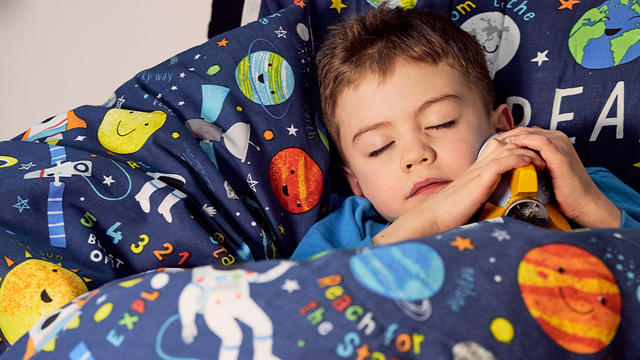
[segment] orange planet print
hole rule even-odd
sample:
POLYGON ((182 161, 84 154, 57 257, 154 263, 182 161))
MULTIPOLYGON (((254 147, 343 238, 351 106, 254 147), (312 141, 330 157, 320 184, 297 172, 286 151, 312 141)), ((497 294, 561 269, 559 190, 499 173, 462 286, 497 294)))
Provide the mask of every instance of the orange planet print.
POLYGON ((307 211, 314 207, 318 202, 322 193, 323 185, 323 176, 319 167, 316 163, 309 155, 299 148, 287 148, 277 153, 272 159, 269 168, 269 175, 272 188, 278 200, 284 209, 292 213, 302 213, 307 211))
POLYGON ((530 313, 549 337, 566 350, 581 354, 592 354, 605 348, 612 340, 616 333, 621 317, 621 296, 615 278, 603 262, 590 253, 575 246, 564 244, 551 244, 532 249, 523 257, 518 269, 518 281, 523 300, 530 313))

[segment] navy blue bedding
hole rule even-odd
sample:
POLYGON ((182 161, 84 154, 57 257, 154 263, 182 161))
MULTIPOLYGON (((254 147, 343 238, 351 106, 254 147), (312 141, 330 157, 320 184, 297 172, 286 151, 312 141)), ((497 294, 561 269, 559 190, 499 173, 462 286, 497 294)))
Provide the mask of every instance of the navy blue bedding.
MULTIPOLYGON (((119 356, 123 358, 332 358, 366 359, 443 358, 465 359, 522 358, 637 358, 640 353, 637 342, 640 284, 637 265, 640 230, 616 229, 551 232, 509 219, 472 225, 428 238, 387 247, 334 252, 313 261, 294 263, 285 260, 312 224, 326 214, 329 194, 340 187, 331 162, 335 154, 319 116, 313 58, 324 29, 345 14, 358 13, 379 5, 377 1, 263 1, 263 8, 279 11, 216 37, 133 76, 99 106, 82 106, 51 118, 8 141, 0 142, 0 354, 2 359, 38 357, 84 359, 119 356)), ((576 147, 586 165, 607 167, 637 190, 638 97, 626 95, 639 91, 635 44, 628 44, 628 54, 609 64, 595 62, 588 38, 579 62, 570 33, 610 10, 617 15, 591 25, 608 36, 634 40, 639 24, 609 30, 622 11, 638 12, 638 1, 562 2, 548 5, 523 1, 452 4, 405 0, 399 3, 447 11, 461 26, 472 17, 494 9, 516 22, 520 36, 513 60, 494 70, 498 95, 511 104, 522 125, 554 126, 576 137, 576 147), (548 32, 549 23, 562 24, 562 31, 548 32)))
POLYGON ((426 238, 394 245, 333 252, 313 261, 262 261, 225 271, 206 265, 189 270, 161 269, 113 281, 88 293, 38 323, 6 353, 3 359, 68 359, 133 358, 186 359, 330 359, 517 359, 636 359, 640 353, 636 335, 640 329, 640 272, 636 264, 640 254, 640 231, 627 229, 588 230, 568 233, 547 230, 505 217, 426 238))

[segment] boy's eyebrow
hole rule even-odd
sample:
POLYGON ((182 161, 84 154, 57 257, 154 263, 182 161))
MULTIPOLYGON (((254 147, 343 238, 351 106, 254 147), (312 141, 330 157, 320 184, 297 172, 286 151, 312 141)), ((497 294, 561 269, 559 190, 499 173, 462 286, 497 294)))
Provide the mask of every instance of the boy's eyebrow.
POLYGON ((421 105, 416 109, 415 113, 416 117, 419 113, 435 103, 436 103, 449 100, 461 101, 462 100, 460 96, 456 94, 443 94, 443 95, 436 97, 432 99, 428 99, 421 105))
POLYGON ((359 129, 353 137, 352 142, 352 143, 356 144, 355 143, 360 136, 367 132, 372 131, 381 127, 387 126, 391 125, 389 121, 382 121, 384 122, 379 122, 359 129))

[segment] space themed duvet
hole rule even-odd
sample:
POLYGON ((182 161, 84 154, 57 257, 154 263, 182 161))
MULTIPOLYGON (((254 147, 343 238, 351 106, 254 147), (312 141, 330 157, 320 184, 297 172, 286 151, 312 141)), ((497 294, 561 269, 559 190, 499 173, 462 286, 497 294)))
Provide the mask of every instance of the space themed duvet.
POLYGON ((640 328, 637 260, 640 256, 640 231, 627 229, 593 230, 566 233, 543 229, 508 218, 499 218, 423 239, 393 245, 332 252, 312 261, 260 261, 225 270, 206 265, 190 269, 163 268, 113 281, 87 293, 42 319, 7 351, 2 359, 109 359, 113 358, 204 359, 638 359, 640 348, 636 336, 640 328))
MULTIPOLYGON (((330 195, 336 188, 332 165, 334 153, 319 115, 313 56, 325 28, 343 15, 362 12, 380 4, 375 1, 262 1, 262 16, 254 22, 225 33, 134 75, 99 106, 82 106, 52 117, 0 145, 0 350, 1 359, 60 358, 261 359, 337 358, 362 359, 449 358, 460 359, 533 358, 637 358, 640 352, 635 336, 640 330, 639 230, 619 229, 553 232, 508 219, 479 223, 428 238, 391 246, 333 252, 310 262, 285 261, 310 226, 327 213, 330 195)), ((544 40, 556 50, 526 48, 525 40, 539 37, 532 24, 568 16, 561 23, 579 30, 615 6, 608 20, 621 18, 621 10, 639 11, 635 1, 617 1, 605 4, 568 2, 548 9, 525 1, 450 4, 446 2, 402 1, 401 6, 421 6, 447 12, 459 24, 478 16, 470 25, 470 33, 489 35, 489 30, 518 32, 518 45, 494 72, 499 97, 515 108, 522 124, 561 129, 575 135, 575 146, 586 165, 605 166, 638 190, 637 141, 640 123, 633 121, 638 97, 624 97, 625 85, 632 91, 636 51, 614 63, 598 63, 589 39, 599 42, 604 36, 585 38, 579 64, 566 44, 544 40), (500 13, 515 22, 495 22, 500 13), (594 116, 574 114, 579 109, 594 116), (519 73, 518 82, 509 73, 519 73)), ((626 28, 604 32, 608 35, 635 33, 626 28)))

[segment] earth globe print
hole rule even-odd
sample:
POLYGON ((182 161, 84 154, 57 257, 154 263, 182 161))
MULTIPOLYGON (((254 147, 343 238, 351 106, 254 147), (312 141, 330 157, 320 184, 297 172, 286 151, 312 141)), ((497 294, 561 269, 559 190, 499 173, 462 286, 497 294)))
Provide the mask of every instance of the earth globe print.
POLYGON ((640 0, 609 0, 597 7, 590 9, 576 22, 569 35, 568 46, 573 57, 577 63, 588 69, 604 69, 630 62, 640 56, 640 0))

